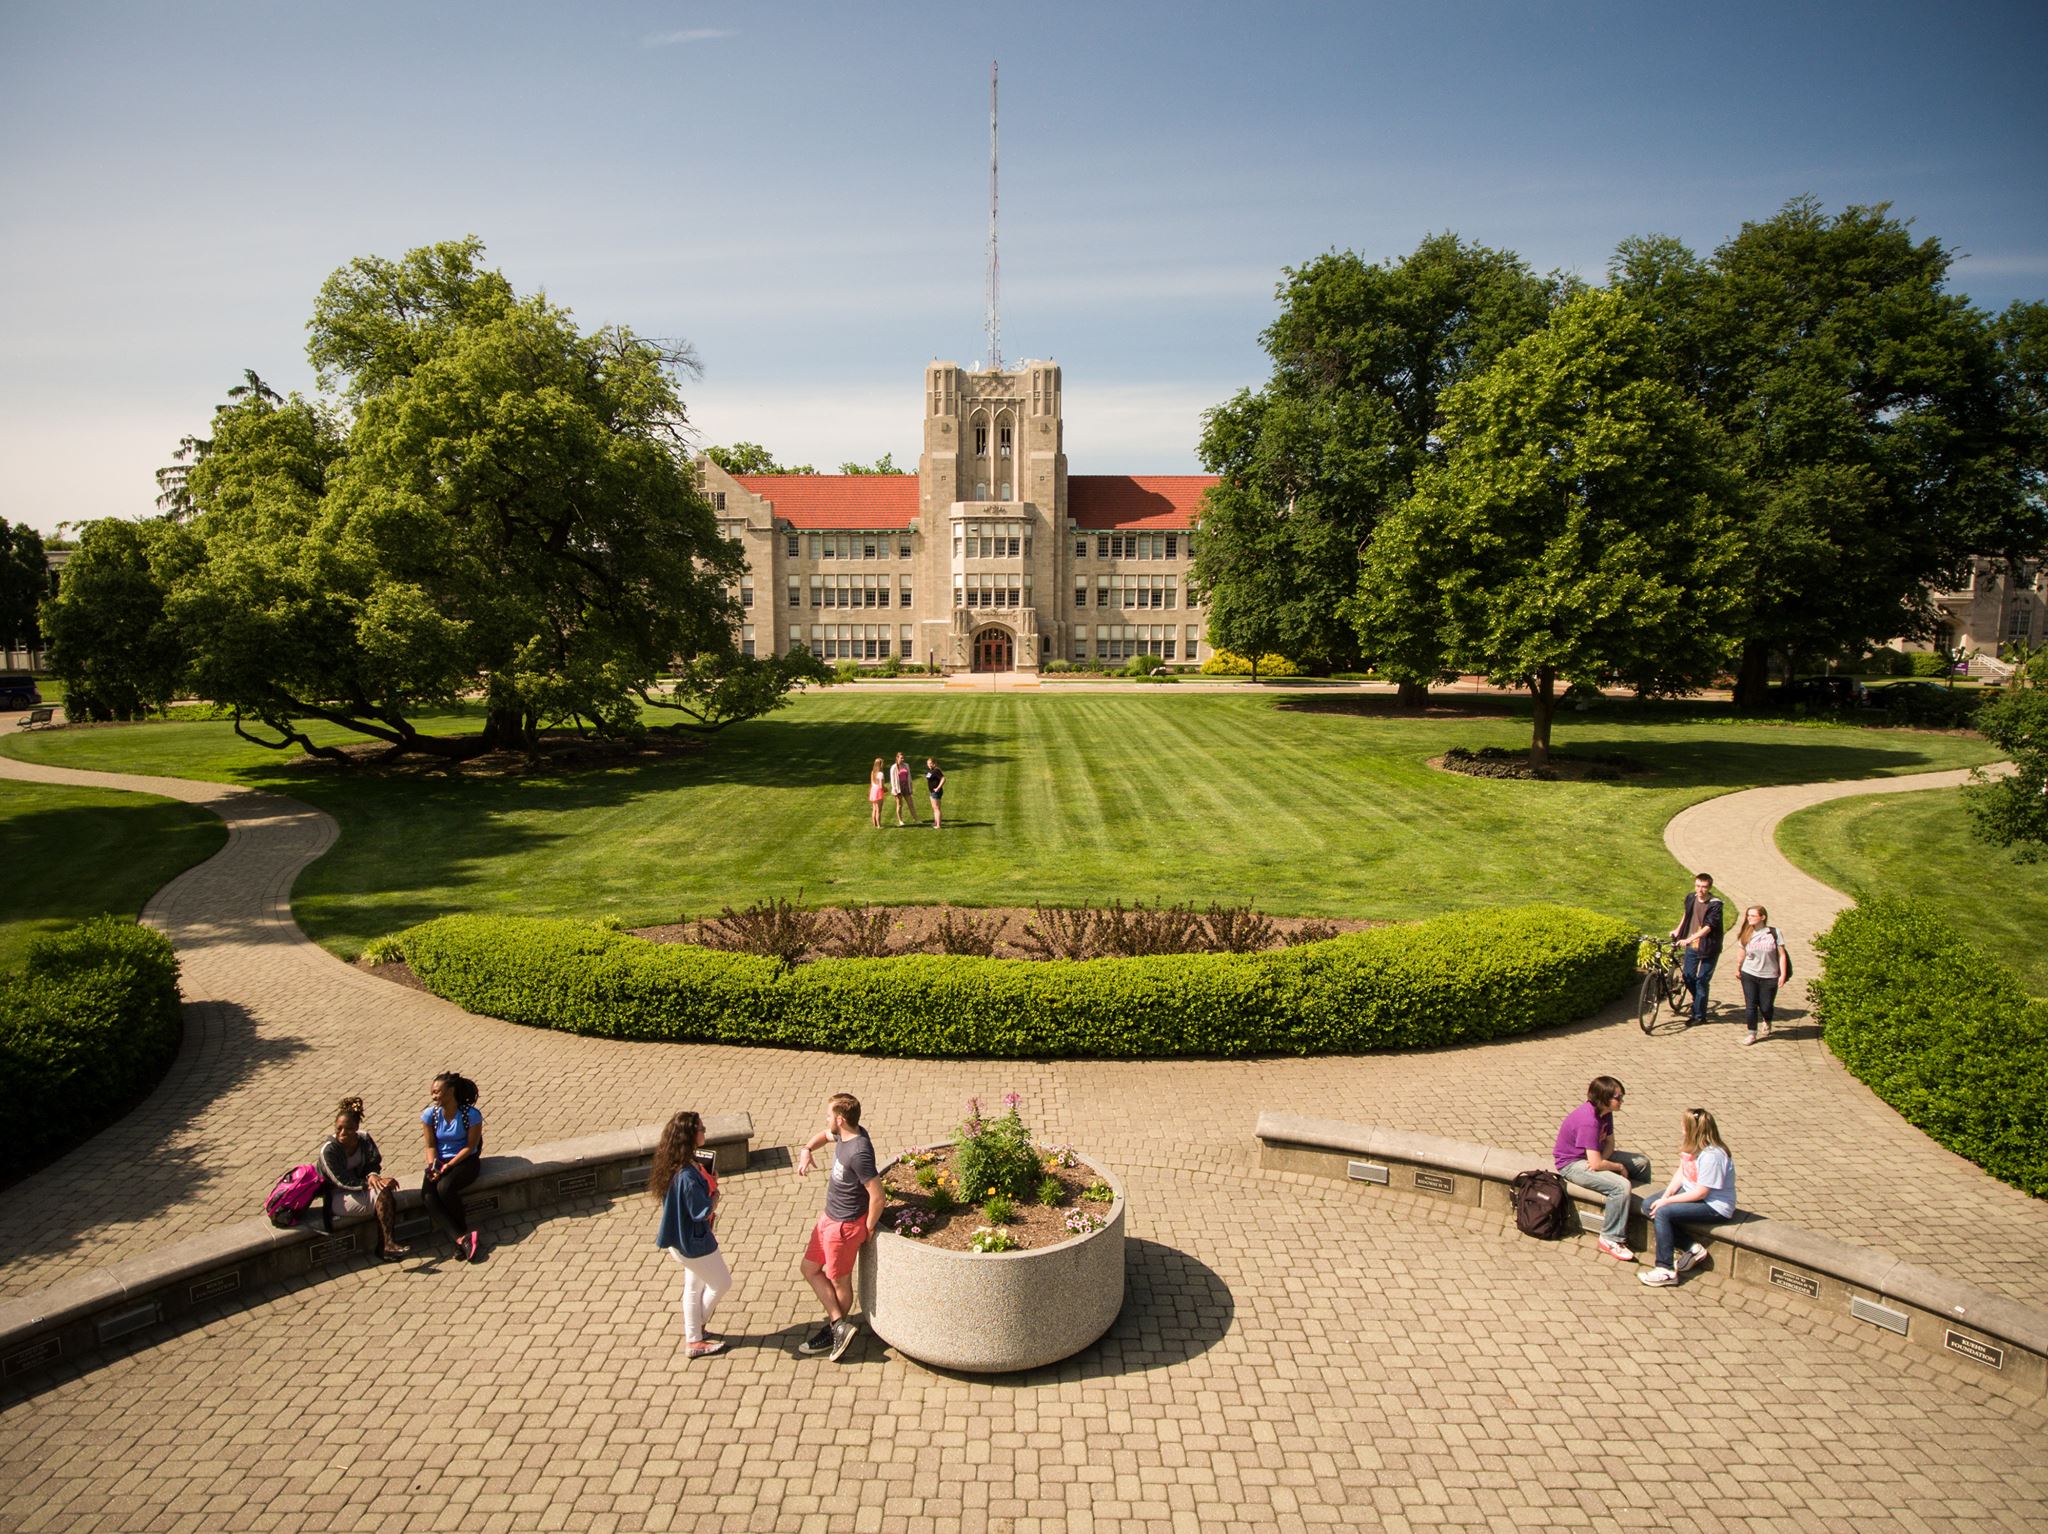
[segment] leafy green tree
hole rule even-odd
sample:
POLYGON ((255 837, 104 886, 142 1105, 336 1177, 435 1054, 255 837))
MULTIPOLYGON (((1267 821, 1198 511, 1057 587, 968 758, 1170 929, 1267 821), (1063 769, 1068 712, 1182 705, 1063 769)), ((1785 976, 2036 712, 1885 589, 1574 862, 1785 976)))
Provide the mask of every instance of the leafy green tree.
POLYGON ((815 475, 818 471, 811 465, 794 466, 778 464, 770 451, 762 445, 743 441, 728 447, 713 445, 705 450, 707 457, 731 475, 815 475))
POLYGON ((1749 546, 1748 599, 1734 631, 1741 642, 1735 698, 1743 707, 1762 703, 1773 655, 1789 663, 1931 631, 1931 593, 1961 581, 1971 555, 2015 556, 2048 542, 2038 489, 2045 435, 2040 428, 2041 320, 2025 305, 1998 327, 1945 286, 1950 257, 1935 239, 1919 240, 1883 206, 1849 208, 1830 218, 1808 197, 1791 202, 1771 220, 1747 225, 1706 263, 1669 238, 1625 242, 1611 267, 1613 282, 1655 323, 1676 375, 1726 433, 1748 495, 1743 504, 1749 546), (2032 420, 2018 406, 2033 390, 2032 420))
POLYGON ((163 707, 175 695, 184 666, 182 643, 165 607, 167 590, 197 559, 196 540, 173 522, 108 519, 87 523, 66 566, 58 594, 42 606, 50 669, 66 683, 65 712, 74 720, 136 719, 163 707))
POLYGON ((1541 325, 1563 282, 1534 276, 1517 256, 1433 234, 1401 261, 1374 265, 1351 253, 1330 253, 1288 272, 1278 291, 1282 312, 1261 338, 1274 364, 1269 383, 1208 411, 1200 452, 1205 466, 1221 480, 1206 499, 1193 575, 1209 606, 1208 629, 1216 644, 1241 653, 1275 650, 1321 670, 1372 660, 1402 681, 1410 702, 1441 669, 1440 658, 1413 643, 1363 655, 1349 604, 1357 588, 1361 556, 1381 518, 1409 495, 1415 476, 1436 452, 1443 390, 1483 369, 1505 349, 1541 325))
POLYGON ((255 739, 315 749, 295 720, 321 718, 402 749, 459 757, 495 747, 531 747, 544 725, 575 721, 616 737, 639 733, 642 698, 678 703, 657 681, 676 667, 716 680, 696 701, 698 728, 779 703, 802 658, 748 666, 733 652, 741 558, 695 487, 675 374, 695 366, 689 352, 613 326, 586 333, 541 296, 519 297, 472 239, 418 249, 398 261, 363 257, 331 276, 317 298, 308 355, 348 414, 255 392, 223 406, 185 481, 208 557, 172 594, 171 609, 191 644, 197 685, 270 732, 255 739), (488 711, 481 736, 449 739, 422 734, 413 720, 424 708, 476 695, 488 711))
POLYGON ((892 454, 886 452, 870 466, 854 462, 845 462, 839 465, 839 474, 851 476, 894 475, 910 472, 895 465, 892 454))
POLYGON ((35 529, 0 518, 0 649, 39 647, 41 639, 38 617, 39 608, 48 595, 50 586, 45 542, 35 529))
POLYGON ((1964 791, 1978 839, 2013 850, 2016 862, 2033 863, 2048 849, 2048 690, 2029 685, 1982 704, 1973 717, 1976 728, 2011 759, 2013 770, 2004 777, 1980 780, 1964 791))
POLYGON ((1542 330, 1511 348, 1486 372, 1445 395, 1445 454, 1419 474, 1415 492, 1385 517, 1368 552, 1360 590, 1365 643, 1377 643, 1382 625, 1402 638, 1424 625, 1453 664, 1487 672, 1496 685, 1525 687, 1535 704, 1530 760, 1546 763, 1560 686, 1619 679, 1650 695, 1692 689, 1726 660, 1728 629, 1741 601, 1742 533, 1724 509, 1741 501, 1724 442, 1696 405, 1668 379, 1652 328, 1615 294, 1587 293, 1564 303, 1542 330))

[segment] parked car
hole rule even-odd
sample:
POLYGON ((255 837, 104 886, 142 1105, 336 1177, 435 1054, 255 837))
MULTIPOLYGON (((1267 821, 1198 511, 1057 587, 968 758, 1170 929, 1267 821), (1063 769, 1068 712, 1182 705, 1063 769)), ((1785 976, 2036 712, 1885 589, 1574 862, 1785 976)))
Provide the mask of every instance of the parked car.
POLYGON ((26 709, 40 705, 43 699, 32 676, 27 674, 0 674, 0 709, 26 709))
POLYGON ((1846 709, 1866 706, 1870 700, 1868 690, 1862 680, 1852 677, 1831 675, 1789 679, 1781 685, 1781 696, 1787 704, 1795 703, 1817 708, 1846 709))
POLYGON ((1898 719, 1915 724, 1948 725, 1966 725, 1985 696, 1981 689, 1959 688, 1928 680, 1898 681, 1872 691, 1872 703, 1898 719))

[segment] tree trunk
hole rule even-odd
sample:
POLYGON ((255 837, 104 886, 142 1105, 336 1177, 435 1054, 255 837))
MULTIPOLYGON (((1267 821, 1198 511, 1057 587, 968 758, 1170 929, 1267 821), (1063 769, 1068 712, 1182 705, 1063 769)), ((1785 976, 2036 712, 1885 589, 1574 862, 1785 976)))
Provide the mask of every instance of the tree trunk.
POLYGON ((525 712, 517 706, 492 708, 488 711, 482 737, 483 748, 487 750, 524 750, 530 744, 525 725, 525 712))
POLYGON ((1397 707, 1404 709, 1425 709, 1430 703, 1430 693, 1427 684, 1409 680, 1403 680, 1398 683, 1397 698, 1397 707))
POLYGON ((1528 758, 1532 767, 1547 767, 1550 757, 1551 729, 1557 706, 1556 687, 1556 673, 1553 667, 1543 666, 1529 684, 1533 705, 1532 739, 1528 758))
POLYGON ((1759 639, 1745 640, 1739 663, 1733 695, 1734 707, 1739 710, 1760 709, 1768 702, 1768 668, 1769 652, 1766 643, 1759 639))

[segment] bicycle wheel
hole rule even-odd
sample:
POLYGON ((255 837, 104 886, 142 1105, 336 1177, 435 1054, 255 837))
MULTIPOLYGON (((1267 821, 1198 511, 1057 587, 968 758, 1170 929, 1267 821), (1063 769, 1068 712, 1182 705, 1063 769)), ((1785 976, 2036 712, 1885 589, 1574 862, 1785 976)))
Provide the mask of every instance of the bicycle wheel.
POLYGON ((1654 1032, 1657 1023, 1659 1006, 1663 999, 1662 983, 1663 977, 1659 971, 1653 968, 1643 973, 1639 990, 1637 1017, 1641 1030, 1647 1034, 1654 1032))
POLYGON ((1680 1029, 1689 1024, 1691 1013, 1691 992, 1685 981, 1682 965, 1674 962, 1665 973, 1665 996, 1671 1011, 1680 1029))

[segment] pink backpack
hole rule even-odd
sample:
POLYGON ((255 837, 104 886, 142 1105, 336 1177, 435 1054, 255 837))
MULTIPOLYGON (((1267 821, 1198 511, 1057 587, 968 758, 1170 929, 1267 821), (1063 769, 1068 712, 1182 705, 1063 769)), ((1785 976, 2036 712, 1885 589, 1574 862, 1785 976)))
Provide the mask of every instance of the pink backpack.
POLYGON ((272 1224, 280 1228, 294 1228, 324 1190, 324 1178, 314 1165, 301 1165, 290 1170, 277 1182, 265 1202, 265 1211, 272 1224))

